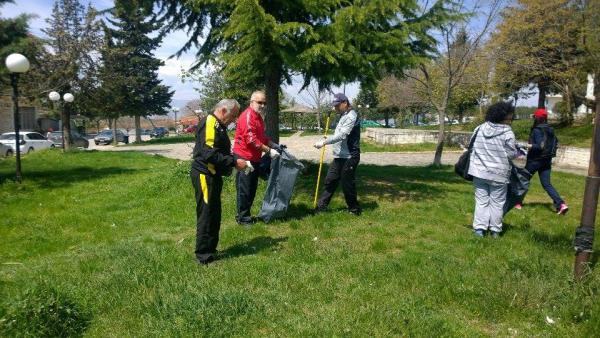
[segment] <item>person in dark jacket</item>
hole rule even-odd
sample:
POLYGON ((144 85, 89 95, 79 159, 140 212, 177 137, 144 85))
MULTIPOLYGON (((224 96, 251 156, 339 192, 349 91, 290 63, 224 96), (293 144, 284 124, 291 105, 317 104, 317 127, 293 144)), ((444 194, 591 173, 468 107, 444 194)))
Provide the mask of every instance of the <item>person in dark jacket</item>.
POLYGON ((321 212, 326 210, 339 183, 341 182, 344 195, 349 212, 358 216, 362 213, 357 197, 355 177, 356 170, 360 160, 360 120, 357 113, 351 106, 348 98, 342 93, 336 93, 332 104, 335 109, 341 116, 333 135, 315 143, 314 147, 319 149, 326 145, 331 144, 334 159, 329 168, 325 181, 325 190, 318 202, 315 212, 321 212))
POLYGON ((214 112, 201 119, 198 126, 190 174, 195 193, 196 207, 196 243, 195 254, 199 263, 207 264, 215 260, 216 250, 219 238, 221 219, 221 193, 223 182, 221 177, 231 175, 233 167, 239 170, 244 170, 248 168, 248 163, 241 159, 235 160, 231 152, 231 143, 227 134, 227 125, 232 122, 239 116, 240 106, 236 100, 223 99, 215 107, 214 112))
MULTIPOLYGON (((556 190, 551 183, 551 174, 552 158, 555 157, 558 144, 553 128, 548 125, 547 120, 548 112, 543 108, 539 108, 534 113, 534 123, 529 136, 527 160, 525 168, 533 175, 538 172, 541 184, 553 201, 554 206, 558 215, 565 215, 569 208, 556 190)), ((515 208, 520 209, 522 203, 518 203, 515 208)))

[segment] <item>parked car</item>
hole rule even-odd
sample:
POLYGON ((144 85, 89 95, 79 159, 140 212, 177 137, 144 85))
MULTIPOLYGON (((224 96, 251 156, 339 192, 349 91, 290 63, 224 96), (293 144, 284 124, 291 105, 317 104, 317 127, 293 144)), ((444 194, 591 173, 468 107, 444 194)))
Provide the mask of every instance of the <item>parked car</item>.
MULTIPOLYGON (((78 133, 74 131, 71 131, 71 141, 74 146, 80 148, 89 148, 89 141, 78 133)), ((48 140, 52 141, 55 147, 59 147, 62 148, 62 137, 63 133, 59 131, 57 132, 50 132, 48 135, 48 140)))
POLYGON ((151 129, 141 129, 141 135, 150 135, 152 131, 151 129))
POLYGON ((167 128, 163 127, 156 127, 158 128, 154 128, 150 135, 151 138, 158 138, 162 137, 170 135, 169 134, 169 132, 167 128))
MULTIPOLYGON (((21 153, 28 153, 39 150, 43 149, 54 148, 54 144, 41 134, 36 132, 26 131, 22 131, 19 136, 20 140, 19 144, 21 153)), ((0 135, 0 142, 7 146, 11 148, 12 153, 16 152, 15 139, 16 141, 16 136, 14 132, 8 132, 0 135)), ((13 154, 8 154, 4 153, 7 155, 11 155, 13 154)))
MULTIPOLYGON (((103 130, 94 138, 94 142, 96 145, 103 144, 109 144, 113 143, 113 130, 110 130, 106 129, 108 130, 103 130)), ((116 134, 117 142, 121 142, 127 144, 129 143, 129 136, 124 134, 121 130, 116 130, 116 134)))
POLYGON ((198 127, 197 125, 191 125, 183 129, 183 132, 186 133, 192 133, 192 134, 196 132, 198 127))
POLYGON ((12 148, 7 145, 0 143, 0 156, 2 156, 7 157, 12 156, 13 152, 12 148))

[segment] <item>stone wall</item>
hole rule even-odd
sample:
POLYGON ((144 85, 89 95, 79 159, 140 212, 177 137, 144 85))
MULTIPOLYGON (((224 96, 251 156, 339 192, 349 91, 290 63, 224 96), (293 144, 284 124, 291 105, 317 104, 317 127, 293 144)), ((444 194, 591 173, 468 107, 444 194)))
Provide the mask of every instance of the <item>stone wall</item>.
MULTIPOLYGON (((427 143, 437 143, 437 136, 438 132, 433 130, 394 129, 388 128, 367 128, 365 137, 379 144, 404 144, 427 143)), ((590 155, 590 148, 581 148, 566 146, 560 146, 557 152, 557 155, 554 159, 552 163, 563 166, 568 166, 576 168, 587 168, 589 163, 590 155)), ((447 132, 445 138, 446 144, 455 144, 468 146, 472 132, 447 132)))
MULTIPOLYGON (((375 142, 381 144, 406 144, 429 143, 437 143, 438 131, 436 130, 425 130, 403 129, 381 128, 366 128, 366 137, 375 142)), ((445 143, 454 145, 458 144, 467 145, 470 139, 471 132, 447 132, 445 136, 445 143)))
POLYGON ((590 156, 590 148, 581 148, 566 146, 559 146, 559 148, 557 151, 557 155, 553 161, 554 164, 563 165, 580 168, 587 168, 589 164, 590 156))

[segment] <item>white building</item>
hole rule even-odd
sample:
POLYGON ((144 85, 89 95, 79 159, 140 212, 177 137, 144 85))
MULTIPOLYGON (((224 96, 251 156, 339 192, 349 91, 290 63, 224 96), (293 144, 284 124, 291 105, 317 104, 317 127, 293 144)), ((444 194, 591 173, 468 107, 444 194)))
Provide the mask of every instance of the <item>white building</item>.
MULTIPOLYGON (((555 106, 557 103, 562 101, 562 95, 559 94, 555 95, 546 95, 546 107, 549 114, 549 118, 554 119, 559 119, 559 114, 555 110, 555 106)), ((595 100, 594 93, 594 75, 588 73, 588 81, 586 89, 586 99, 591 100, 595 100)), ((574 119, 582 118, 592 113, 592 109, 588 109, 586 105, 582 104, 577 109, 574 115, 574 119)))

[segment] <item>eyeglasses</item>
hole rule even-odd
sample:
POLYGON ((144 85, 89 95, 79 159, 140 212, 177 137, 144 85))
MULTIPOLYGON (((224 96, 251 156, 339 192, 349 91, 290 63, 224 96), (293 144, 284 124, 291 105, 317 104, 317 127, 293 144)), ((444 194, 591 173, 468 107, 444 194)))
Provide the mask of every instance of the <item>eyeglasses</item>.
POLYGON ((260 105, 266 105, 266 101, 252 101, 260 105))

